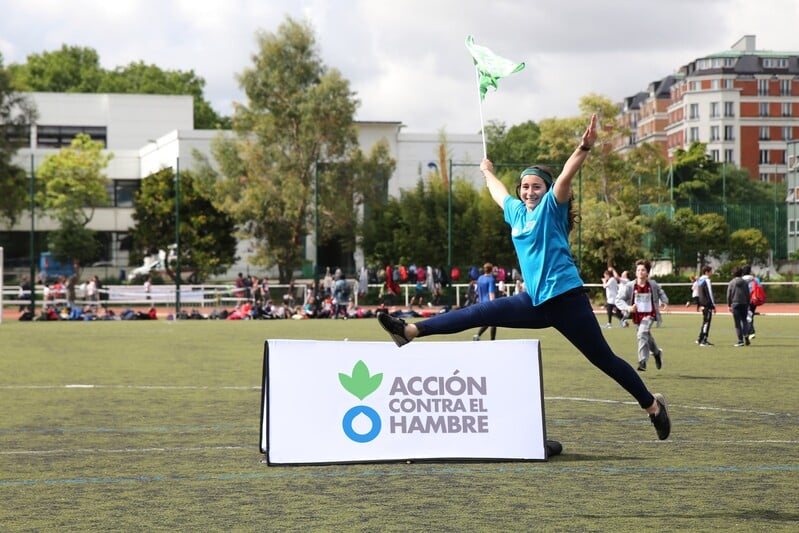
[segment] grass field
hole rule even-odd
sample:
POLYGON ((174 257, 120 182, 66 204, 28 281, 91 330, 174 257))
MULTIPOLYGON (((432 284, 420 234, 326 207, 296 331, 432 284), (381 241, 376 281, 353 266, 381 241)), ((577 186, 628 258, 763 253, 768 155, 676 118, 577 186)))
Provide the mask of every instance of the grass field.
MULTIPOLYGON (((799 319, 795 316, 758 316, 758 334, 751 347, 735 349, 731 317, 718 315, 711 334, 715 348, 700 348, 694 342, 701 317, 695 314, 671 314, 654 334, 664 350, 664 369, 643 374, 651 390, 667 394, 674 427, 670 440, 660 442, 644 413, 616 384, 593 368, 553 330, 530 332, 500 329, 498 338, 540 338, 542 345, 548 435, 564 443, 564 454, 545 462, 474 462, 268 467, 259 451, 260 387, 263 341, 272 338, 387 340, 375 320, 325 321, 185 321, 2 323, 0 335, 0 530, 205 531, 715 531, 799 531, 799 319)), ((631 363, 635 360, 635 330, 614 328, 605 332, 614 349, 631 363)), ((437 339, 471 341, 472 331, 437 339)))

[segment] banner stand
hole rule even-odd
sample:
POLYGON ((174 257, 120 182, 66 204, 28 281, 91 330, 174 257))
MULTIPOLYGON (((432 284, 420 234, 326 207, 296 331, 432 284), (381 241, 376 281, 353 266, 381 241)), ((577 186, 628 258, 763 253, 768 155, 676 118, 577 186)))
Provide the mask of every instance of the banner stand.
POLYGON ((510 340, 485 343, 463 342, 415 342, 400 349, 390 342, 366 342, 291 340, 276 339, 264 342, 261 406, 260 449, 269 465, 298 465, 427 461, 543 461, 547 460, 540 343, 536 340, 510 340))

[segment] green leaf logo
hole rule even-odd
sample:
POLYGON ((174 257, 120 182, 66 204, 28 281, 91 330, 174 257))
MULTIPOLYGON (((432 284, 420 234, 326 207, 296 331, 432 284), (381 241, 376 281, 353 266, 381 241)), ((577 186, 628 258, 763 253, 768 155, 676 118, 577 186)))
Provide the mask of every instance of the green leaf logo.
POLYGON ((382 381, 383 374, 381 373, 370 376, 369 369, 363 361, 359 360, 353 368, 351 377, 344 373, 339 373, 339 381, 346 390, 361 400, 365 398, 379 387, 382 381))

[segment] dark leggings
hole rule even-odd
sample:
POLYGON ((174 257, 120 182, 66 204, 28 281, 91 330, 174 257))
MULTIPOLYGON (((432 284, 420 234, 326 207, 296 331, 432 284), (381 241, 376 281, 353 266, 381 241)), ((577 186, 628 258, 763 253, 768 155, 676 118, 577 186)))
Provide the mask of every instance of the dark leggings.
POLYGON ((433 335, 457 333, 471 328, 489 326, 530 329, 553 327, 566 337, 592 364, 613 379, 634 397, 642 408, 646 409, 652 405, 654 398, 632 366, 614 354, 604 337, 587 296, 582 290, 568 292, 547 301, 538 306, 534 306, 528 293, 522 292, 510 297, 500 298, 441 314, 415 323, 420 337, 433 335))

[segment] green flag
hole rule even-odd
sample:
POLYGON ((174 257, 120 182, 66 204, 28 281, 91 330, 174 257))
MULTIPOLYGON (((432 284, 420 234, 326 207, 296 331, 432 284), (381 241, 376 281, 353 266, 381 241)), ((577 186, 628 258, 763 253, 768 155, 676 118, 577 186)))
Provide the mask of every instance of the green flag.
POLYGON ((489 86, 496 90, 498 89, 497 82, 499 78, 506 77, 523 69, 525 65, 524 63, 517 63, 507 59, 498 56, 486 47, 475 45, 473 37, 469 35, 466 40, 466 46, 472 56, 480 77, 479 82, 479 86, 481 100, 483 100, 489 86))

